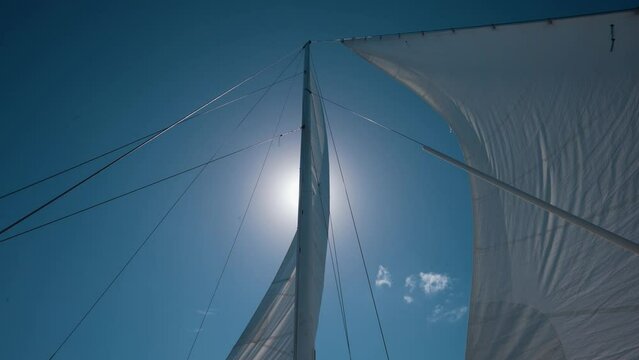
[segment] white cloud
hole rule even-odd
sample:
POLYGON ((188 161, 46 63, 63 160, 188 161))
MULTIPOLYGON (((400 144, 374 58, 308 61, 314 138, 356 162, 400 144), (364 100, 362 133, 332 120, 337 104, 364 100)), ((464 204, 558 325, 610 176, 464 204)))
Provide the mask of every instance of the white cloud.
POLYGON ((412 293, 414 290, 417 284, 417 280, 415 276, 416 275, 411 275, 405 278, 405 287, 409 289, 407 290, 412 293))
POLYGON ((408 295, 404 295, 403 297, 404 301, 408 304, 411 304, 414 300, 414 298, 412 296, 408 295))
POLYGON ((375 282, 376 287, 381 287, 385 285, 389 287, 393 286, 392 285, 391 275, 387 268, 381 265, 380 265, 378 270, 377 275, 375 282))
POLYGON ((419 275, 420 280, 419 287, 423 290, 426 295, 434 294, 442 291, 448 288, 450 284, 450 279, 447 275, 434 273, 426 273, 420 272, 419 275))
POLYGON ((441 305, 436 305, 428 319, 429 322, 433 323, 444 320, 444 321, 453 322, 457 321, 463 317, 467 312, 468 309, 467 306, 457 307, 459 308, 447 309, 441 305))
POLYGON ((197 314, 202 315, 209 316, 217 314, 215 310, 203 311, 205 310, 196 310, 197 314))

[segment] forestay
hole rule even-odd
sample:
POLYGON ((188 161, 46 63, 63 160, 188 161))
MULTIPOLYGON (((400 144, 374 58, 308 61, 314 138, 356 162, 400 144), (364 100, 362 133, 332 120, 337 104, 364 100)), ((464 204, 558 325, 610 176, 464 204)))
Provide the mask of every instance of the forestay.
MULTIPOLYGON (((458 138, 467 164, 573 214, 633 241, 639 239, 639 52, 639 16, 634 10, 546 21, 346 40, 344 44, 412 89, 443 116, 458 138)), ((474 268, 466 359, 573 359, 592 358, 637 359, 639 353, 639 256, 471 176, 474 219, 474 268)))
POLYGON ((320 304, 323 290, 329 211, 329 176, 327 138, 325 129, 323 108, 320 99, 310 95, 317 92, 317 86, 309 69, 309 48, 307 44, 305 60, 304 93, 302 111, 302 138, 300 162, 300 190, 297 233, 276 276, 245 330, 232 350, 227 359, 266 359, 273 360, 284 359, 307 360, 314 359, 315 350, 314 346, 319 316, 320 304))

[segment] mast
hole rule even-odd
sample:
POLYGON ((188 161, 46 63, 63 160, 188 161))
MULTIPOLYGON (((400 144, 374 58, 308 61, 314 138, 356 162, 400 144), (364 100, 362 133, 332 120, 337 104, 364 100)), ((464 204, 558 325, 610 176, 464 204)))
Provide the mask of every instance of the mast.
POLYGON ((246 328, 231 351, 226 360, 250 359, 255 360, 310 360, 315 358, 315 340, 317 331, 323 288, 328 235, 329 203, 329 175, 327 137, 324 121, 323 107, 320 99, 312 95, 317 88, 310 66, 309 42, 304 45, 305 52, 302 109, 302 130, 300 156, 300 177, 298 218, 297 231, 274 279, 246 328))
POLYGON ((314 339, 309 339, 304 324, 306 320, 306 314, 300 312, 306 308, 304 302, 308 302, 308 298, 302 289, 303 284, 308 277, 305 267, 307 255, 305 249, 309 233, 308 226, 303 226, 309 221, 305 218, 304 211, 307 204, 311 204, 313 193, 313 183, 311 141, 311 110, 312 106, 310 92, 310 41, 304 45, 304 60, 302 110, 302 133, 301 137, 299 191, 298 218, 298 235, 296 265, 297 272, 296 285, 295 323, 294 342, 294 360, 311 359, 310 354, 314 353, 314 339))

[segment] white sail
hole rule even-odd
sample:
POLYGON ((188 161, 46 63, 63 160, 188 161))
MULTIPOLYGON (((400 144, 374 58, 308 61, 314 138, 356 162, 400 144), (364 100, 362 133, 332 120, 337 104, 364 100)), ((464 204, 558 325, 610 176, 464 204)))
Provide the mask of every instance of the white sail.
POLYGON ((298 229, 294 239, 276 276, 245 330, 232 350, 227 359, 284 359, 307 360, 314 359, 314 346, 319 317, 320 304, 323 290, 329 211, 329 175, 327 141, 323 109, 320 98, 310 95, 318 90, 309 68, 309 45, 306 49, 303 105, 302 109, 302 137, 300 167, 300 192, 298 218, 298 229))
MULTIPOLYGON (((562 209, 635 242, 639 237, 639 17, 634 10, 555 20, 347 40, 345 45, 411 88, 442 115, 457 135, 467 164, 562 209)), ((474 218, 474 268, 466 359, 638 359, 639 353, 639 256, 476 178, 471 177, 474 218)))
POLYGON ((294 338, 293 333, 295 319, 296 271, 297 234, 296 234, 278 271, 272 283, 246 328, 233 348, 227 359, 293 359, 294 338))

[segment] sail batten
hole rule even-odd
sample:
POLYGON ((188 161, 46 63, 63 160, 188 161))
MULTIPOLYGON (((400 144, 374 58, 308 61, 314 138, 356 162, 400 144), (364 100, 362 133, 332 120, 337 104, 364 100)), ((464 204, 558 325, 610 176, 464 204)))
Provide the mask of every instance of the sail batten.
MULTIPOLYGON (((639 74, 639 17, 633 10, 540 22, 430 33, 344 41, 345 45, 410 88, 442 115, 457 136, 467 165, 556 207, 631 241, 636 245, 639 238, 639 74)), ((636 359, 639 355, 636 336, 639 332, 639 257, 632 253, 482 180, 471 177, 474 227, 473 274, 466 359, 570 359, 593 358, 636 359)))
POLYGON ((246 328, 227 358, 229 360, 257 360, 261 359, 278 360, 290 359, 299 360, 309 360, 314 359, 315 350, 314 346, 319 317, 319 312, 323 289, 328 232, 329 186, 329 175, 327 141, 321 100, 309 95, 317 88, 310 70, 310 51, 308 43, 305 47, 305 63, 302 112, 302 134, 300 164, 300 189, 297 231, 274 279, 246 328))

